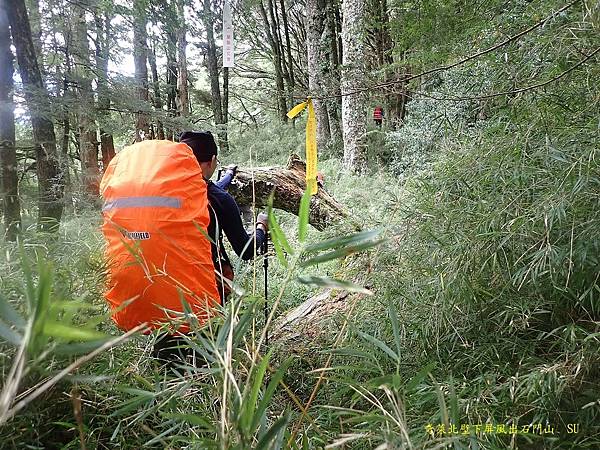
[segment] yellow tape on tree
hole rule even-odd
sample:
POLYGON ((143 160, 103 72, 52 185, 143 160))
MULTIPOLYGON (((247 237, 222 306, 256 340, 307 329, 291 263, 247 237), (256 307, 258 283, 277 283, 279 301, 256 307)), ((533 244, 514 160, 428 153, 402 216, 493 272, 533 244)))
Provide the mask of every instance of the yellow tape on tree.
POLYGON ((308 97, 306 102, 300 103, 287 113, 287 115, 291 120, 306 108, 308 107, 308 117, 306 127, 306 178, 307 186, 311 195, 315 195, 318 191, 316 179, 317 175, 317 154, 316 131, 316 120, 314 108, 312 103, 312 99, 308 97))

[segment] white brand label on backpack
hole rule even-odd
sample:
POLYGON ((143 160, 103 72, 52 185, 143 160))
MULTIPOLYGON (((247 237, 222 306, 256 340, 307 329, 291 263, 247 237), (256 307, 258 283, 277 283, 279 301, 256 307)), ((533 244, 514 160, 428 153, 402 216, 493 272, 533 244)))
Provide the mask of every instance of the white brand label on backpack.
POLYGON ((150 233, 145 231, 129 231, 123 230, 122 232, 123 236, 129 239, 134 240, 146 240, 150 239, 150 233))

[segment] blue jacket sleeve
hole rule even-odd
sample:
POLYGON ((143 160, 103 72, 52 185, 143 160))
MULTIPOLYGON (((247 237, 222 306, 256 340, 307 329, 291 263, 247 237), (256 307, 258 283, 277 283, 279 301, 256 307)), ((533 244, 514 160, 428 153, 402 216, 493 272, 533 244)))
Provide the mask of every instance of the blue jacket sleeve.
POLYGON ((253 258, 255 254, 254 250, 256 245, 257 254, 261 253, 263 244, 265 239, 265 234, 262 230, 257 229, 254 236, 249 236, 244 227, 240 215, 239 207, 231 195, 225 191, 220 190, 219 195, 219 201, 212 204, 220 226, 238 256, 245 260, 249 260, 253 258))
POLYGON ((228 187, 232 180, 234 175, 232 172, 226 170, 224 174, 218 181, 214 183, 215 185, 224 190, 228 187))

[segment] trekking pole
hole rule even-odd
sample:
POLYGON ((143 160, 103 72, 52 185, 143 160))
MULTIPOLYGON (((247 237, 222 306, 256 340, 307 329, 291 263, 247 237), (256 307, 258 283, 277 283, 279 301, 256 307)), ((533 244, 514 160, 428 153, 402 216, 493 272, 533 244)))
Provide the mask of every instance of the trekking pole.
POLYGON ((267 323, 269 314, 268 299, 268 247, 269 233, 267 230, 265 233, 265 238, 263 244, 263 258, 264 280, 264 293, 265 301, 264 306, 265 328, 265 344, 268 348, 269 335, 268 334, 267 323))

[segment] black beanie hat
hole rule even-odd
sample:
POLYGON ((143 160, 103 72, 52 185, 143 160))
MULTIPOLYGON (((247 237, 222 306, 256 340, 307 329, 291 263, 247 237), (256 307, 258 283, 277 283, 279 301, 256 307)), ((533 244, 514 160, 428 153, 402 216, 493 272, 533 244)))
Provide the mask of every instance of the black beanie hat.
POLYGON ((185 131, 180 136, 179 141, 188 145, 192 149, 196 159, 200 162, 206 162, 211 161, 212 157, 218 155, 217 146, 213 136, 210 131, 197 132, 189 131, 185 131))

